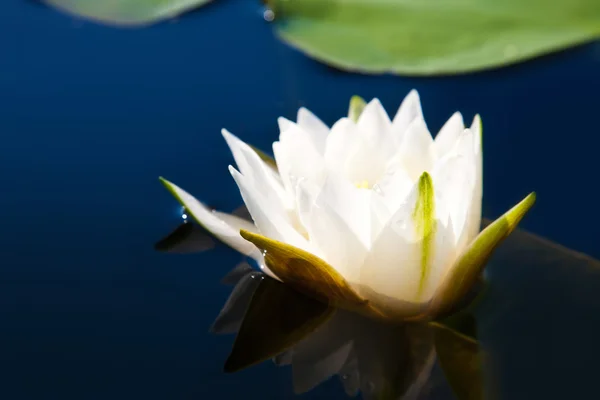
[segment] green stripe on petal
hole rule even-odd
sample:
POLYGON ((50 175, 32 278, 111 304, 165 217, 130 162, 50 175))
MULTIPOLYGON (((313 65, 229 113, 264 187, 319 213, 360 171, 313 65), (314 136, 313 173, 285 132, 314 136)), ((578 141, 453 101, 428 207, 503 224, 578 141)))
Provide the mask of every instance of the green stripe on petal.
POLYGON ((348 113, 348 118, 352 120, 353 122, 357 122, 364 109, 367 104, 365 100, 361 97, 357 95, 351 97, 348 113))
POLYGON ((418 196, 412 216, 415 226, 418 241, 421 245, 420 267, 421 271, 419 283, 418 296, 422 294, 431 269, 430 266, 434 249, 434 244, 436 229, 434 190, 432 178, 427 172, 424 172, 419 179, 418 186, 418 196))
POLYGON ((443 315, 462 299, 479 276, 494 251, 513 231, 521 220, 534 204, 536 199, 536 193, 531 193, 523 200, 484 229, 467 248, 451 268, 432 300, 431 312, 436 315, 443 315))
POLYGON ((285 243, 277 241, 249 231, 241 230, 240 235, 263 251, 266 264, 273 273, 285 283, 303 293, 339 307, 353 309, 357 306, 366 304, 366 300, 356 293, 342 276, 330 265, 315 255, 285 243))

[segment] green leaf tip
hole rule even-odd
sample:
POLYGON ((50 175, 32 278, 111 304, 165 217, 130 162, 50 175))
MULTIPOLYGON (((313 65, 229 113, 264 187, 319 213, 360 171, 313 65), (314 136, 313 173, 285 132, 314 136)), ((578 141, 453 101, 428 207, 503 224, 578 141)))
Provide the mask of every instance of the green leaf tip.
POLYGON ((482 271, 497 247, 514 231, 518 224, 536 202, 536 193, 532 192, 516 205, 499 218, 485 228, 468 246, 447 274, 432 301, 432 308, 437 315, 442 314, 463 298, 482 271))
POLYGON ((435 216, 435 197, 432 177, 425 171, 419 179, 418 186, 418 196, 412 216, 415 226, 417 236, 421 245, 421 274, 419 282, 419 295, 422 294, 430 272, 431 257, 432 256, 436 230, 437 226, 435 216))
POLYGON ((361 96, 355 95, 351 97, 348 113, 348 118, 352 120, 353 122, 357 122, 359 118, 367 104, 365 100, 361 96))

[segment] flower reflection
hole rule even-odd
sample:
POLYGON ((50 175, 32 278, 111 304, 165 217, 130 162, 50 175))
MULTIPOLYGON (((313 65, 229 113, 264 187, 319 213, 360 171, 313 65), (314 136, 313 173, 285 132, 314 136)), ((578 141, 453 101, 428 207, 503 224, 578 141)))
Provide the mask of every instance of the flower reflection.
POLYGON ((480 380, 479 370, 469 371, 467 366, 456 364, 453 353, 458 349, 468 349, 472 356, 477 357, 478 347, 475 340, 442 326, 418 323, 402 324, 391 324, 368 318, 352 312, 334 308, 305 296, 241 263, 225 277, 225 282, 236 285, 211 330, 218 334, 238 332, 235 343, 225 366, 225 371, 234 372, 271 358, 277 366, 291 365, 295 393, 303 393, 311 390, 334 375, 338 375, 348 396, 356 396, 359 392, 364 399, 417 399, 425 393, 436 359, 436 353, 444 357, 442 366, 456 376, 456 381, 468 380, 472 388, 478 388, 475 381, 480 380))
MULTIPOLYGON (((474 303, 467 299, 451 317, 428 325, 393 325, 332 308, 326 304, 316 302, 261 274, 246 263, 241 263, 223 279, 223 283, 234 286, 230 296, 212 327, 214 333, 238 333, 231 354, 226 364, 226 371, 236 371, 270 359, 278 366, 291 366, 295 392, 304 392, 335 375, 340 378, 348 395, 353 396, 360 392, 364 398, 448 398, 450 389, 458 399, 479 399, 491 393, 497 398, 514 398, 513 394, 524 389, 537 393, 549 393, 546 383, 552 381, 552 387, 565 393, 584 389, 572 385, 593 370, 600 347, 595 340, 600 322, 600 298, 597 294, 600 287, 600 262, 518 228, 504 243, 489 262, 484 289, 474 303), (522 388, 524 378, 528 386, 522 388)), ((208 233, 192 222, 185 222, 155 246, 158 250, 178 253, 204 251, 208 233)), ((242 207, 234 213, 240 217, 248 218, 242 207)))

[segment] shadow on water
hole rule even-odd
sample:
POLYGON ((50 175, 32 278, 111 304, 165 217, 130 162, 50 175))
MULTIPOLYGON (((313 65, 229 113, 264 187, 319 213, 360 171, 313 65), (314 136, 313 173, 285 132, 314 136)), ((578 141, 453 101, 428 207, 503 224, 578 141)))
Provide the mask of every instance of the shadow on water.
MULTIPOLYGON (((478 288, 476 299, 445 320, 433 323, 391 324, 373 320, 348 311, 340 310, 303 295, 257 271, 245 262, 239 264, 226 275, 222 283, 235 286, 210 330, 216 334, 237 334, 232 350, 224 366, 225 372, 236 372, 268 360, 280 367, 290 366, 293 379, 293 390, 297 395, 310 391, 333 376, 337 375, 348 397, 360 394, 366 399, 457 399, 510 398, 515 386, 521 391, 531 388, 532 393, 539 393, 542 382, 556 375, 563 379, 553 382, 555 391, 567 391, 574 386, 575 378, 589 370, 592 354, 598 354, 593 337, 600 327, 600 300, 596 294, 600 287, 600 262, 522 230, 516 230, 497 251, 486 270, 485 285, 478 288), (573 352, 556 349, 560 344, 590 350, 573 352), (556 364, 556 352, 566 353, 560 355, 560 365, 556 364)), ((205 252, 209 234, 196 224, 187 221, 159 243, 158 250, 168 252, 205 252)), ((238 216, 247 215, 243 207, 235 211, 238 216)))

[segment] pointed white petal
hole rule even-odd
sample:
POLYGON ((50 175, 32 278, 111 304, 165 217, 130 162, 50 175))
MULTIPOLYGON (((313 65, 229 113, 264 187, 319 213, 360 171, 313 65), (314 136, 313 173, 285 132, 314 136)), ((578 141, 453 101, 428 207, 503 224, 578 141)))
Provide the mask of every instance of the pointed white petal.
POLYGON ((231 166, 228 168, 239 188, 244 201, 260 233, 269 238, 288 243, 303 250, 310 251, 310 247, 306 239, 299 234, 291 225, 286 215, 277 210, 272 209, 269 202, 255 187, 250 184, 248 179, 231 166))
POLYGON ((319 200, 321 193, 316 192, 314 188, 310 188, 307 182, 300 181, 297 190, 297 201, 300 218, 309 235, 311 243, 316 247, 315 254, 323 259, 339 272, 349 283, 358 283, 360 267, 366 254, 366 249, 344 219, 323 199, 319 200))
POLYGON ((317 182, 323 180, 325 164, 323 157, 315 148, 312 141, 306 133, 295 124, 291 123, 287 130, 280 135, 280 141, 273 144, 273 150, 280 176, 287 193, 287 197, 290 201, 294 201, 295 197, 295 189, 298 180, 304 178, 317 182))
POLYGON ((167 188, 180 202, 188 211, 197 222, 223 242, 241 253, 256 259, 260 260, 262 256, 256 247, 241 237, 239 233, 241 228, 256 232, 257 228, 250 222, 231 215, 212 211, 207 207, 187 192, 176 185, 166 180, 160 179, 167 188))
POLYGON ((317 117, 304 107, 303 107, 299 109, 297 116, 297 125, 301 128, 311 137, 314 147, 320 154, 324 154, 325 150, 327 136, 329 132, 329 127, 325 124, 317 117))
POLYGON ((271 170, 251 147, 231 133, 223 128, 222 133, 233 154, 240 171, 257 189, 265 197, 269 200, 270 204, 277 212, 281 212, 286 207, 287 203, 286 193, 280 182, 276 179, 271 170))
POLYGON ((374 99, 367 104, 359 118, 357 124, 358 128, 364 132, 362 133, 373 134, 384 133, 387 135, 391 126, 391 122, 387 113, 381 103, 378 99, 374 99))
POLYGON ((416 230, 412 215, 416 203, 418 191, 415 186, 407 200, 391 218, 387 225, 382 230, 374 241, 361 269, 360 276, 360 283, 377 294, 400 300, 413 302, 417 299, 416 294, 420 278, 420 254, 419 247, 416 243, 416 230))
POLYGON ((423 120, 423 115, 419 95, 416 90, 412 90, 405 98, 401 104, 393 120, 393 132, 396 137, 397 143, 401 142, 408 126, 416 119, 420 119, 423 120))
POLYGON ((369 151, 373 154, 369 155, 372 160, 367 160, 372 165, 368 168, 373 168, 372 164, 379 164, 384 165, 396 151, 397 147, 395 140, 391 132, 392 124, 386 111, 378 99, 374 99, 368 103, 359 118, 357 126, 365 143, 361 148, 362 153, 369 151))
POLYGON ((434 145, 435 151, 437 156, 440 157, 444 156, 455 144, 459 136, 465 129, 463 118, 460 112, 455 112, 439 131, 435 138, 434 145))
POLYGON ((291 121, 283 117, 279 117, 278 120, 278 124, 280 132, 280 134, 283 134, 285 132, 295 124, 291 121))
POLYGON ((421 119, 415 119, 409 126, 404 137, 399 153, 399 157, 403 164, 405 169, 413 181, 416 181, 424 171, 431 171, 435 158, 435 154, 433 146, 433 140, 423 120, 421 119))
POLYGON ((435 199, 431 178, 424 174, 411 191, 406 201, 392 217, 375 240, 361 270, 361 282, 376 293, 398 300, 415 303, 424 303, 430 299, 443 272, 454 259, 454 241, 451 227, 438 222, 435 213, 435 199))
POLYGON ((434 180, 439 191, 440 201, 440 210, 447 212, 452 222, 455 237, 457 241, 456 245, 460 252, 474 237, 471 231, 472 217, 472 205, 476 183, 476 160, 474 150, 475 134, 467 128, 458 138, 453 148, 437 164, 434 170, 434 180))
POLYGON ((349 228, 354 235, 358 238, 365 248, 369 248, 371 243, 371 223, 370 200, 370 191, 356 188, 346 180, 334 174, 329 174, 325 181, 319 194, 316 200, 316 204, 320 207, 331 210, 340 217, 349 228))
POLYGON ((360 133, 353 122, 347 118, 342 118, 334 124, 327 138, 325 154, 325 162, 329 170, 341 172, 344 171, 345 167, 351 156, 357 152, 360 144, 359 137, 360 133))
POLYGON ((482 209, 483 183, 483 165, 482 132, 482 124, 479 115, 476 115, 471 126, 471 130, 474 136, 475 166, 475 186, 473 190, 473 197, 471 201, 471 206, 469 211, 468 230, 468 234, 467 242, 471 241, 476 237, 480 230, 482 209))
POLYGON ((392 214, 396 212, 401 205, 405 202, 408 195, 413 187, 414 182, 405 170, 401 159, 397 157, 388 167, 388 171, 376 185, 375 184, 374 190, 380 194, 389 210, 392 214))

